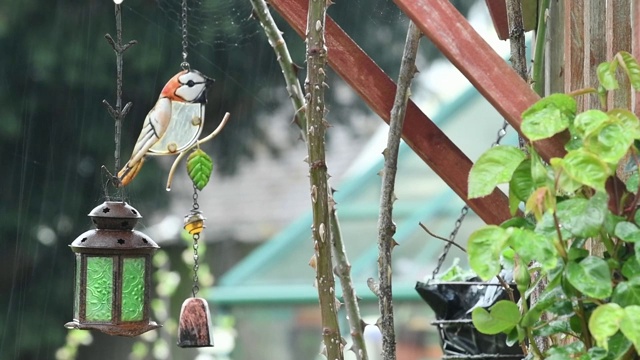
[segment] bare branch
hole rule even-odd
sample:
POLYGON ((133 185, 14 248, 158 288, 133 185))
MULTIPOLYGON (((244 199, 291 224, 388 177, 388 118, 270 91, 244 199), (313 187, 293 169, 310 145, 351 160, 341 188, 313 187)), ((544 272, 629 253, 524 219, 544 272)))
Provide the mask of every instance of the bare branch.
POLYGON ((379 327, 382 334, 382 355, 385 360, 396 360, 396 346, 394 324, 392 294, 392 250, 396 243, 393 237, 396 229, 392 218, 393 202, 395 198, 394 192, 398 153, 408 98, 410 93, 410 85, 416 71, 415 61, 421 33, 415 24, 411 21, 408 30, 400 70, 396 95, 390 117, 390 125, 387 146, 384 152, 385 162, 382 178, 382 183, 378 229, 379 234, 378 241, 379 256, 378 261, 379 289, 379 305, 381 316, 379 327))

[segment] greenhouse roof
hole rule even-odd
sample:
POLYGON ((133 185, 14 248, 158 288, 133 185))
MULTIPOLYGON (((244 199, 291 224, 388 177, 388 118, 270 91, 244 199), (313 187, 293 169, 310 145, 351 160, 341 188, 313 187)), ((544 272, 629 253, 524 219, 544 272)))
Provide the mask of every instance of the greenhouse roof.
MULTIPOLYGON (((398 199, 394 204, 393 217, 398 229, 394 237, 398 244, 393 253, 394 278, 393 282, 394 300, 419 300, 414 290, 415 282, 423 280, 433 271, 444 246, 442 241, 432 238, 419 225, 420 221, 433 232, 445 237, 451 231, 464 203, 406 144, 401 143, 395 192, 398 199)), ((313 253, 310 227, 313 214, 309 211, 298 218, 282 231, 255 250, 219 279, 209 298, 212 303, 230 305, 260 303, 317 303, 317 290, 312 286, 316 275, 308 263, 313 253)), ((352 279, 358 295, 363 301, 375 301, 375 297, 366 284, 368 278, 377 278, 377 222, 379 206, 381 179, 377 174, 383 167, 383 158, 379 155, 385 145, 380 144, 374 161, 361 160, 367 164, 353 164, 361 170, 337 185, 335 197, 342 234, 351 265, 352 279)), ((472 87, 454 100, 439 108, 433 120, 465 153, 473 161, 494 142, 503 119, 472 87)), ((458 242, 464 245, 470 232, 481 225, 482 221, 470 212, 458 235, 458 242)), ((445 269, 456 256, 466 264, 465 254, 455 248, 444 264, 445 269)), ((341 296, 340 288, 337 284, 337 295, 341 296)), ((509 140, 515 141, 515 135, 511 134, 509 140)))

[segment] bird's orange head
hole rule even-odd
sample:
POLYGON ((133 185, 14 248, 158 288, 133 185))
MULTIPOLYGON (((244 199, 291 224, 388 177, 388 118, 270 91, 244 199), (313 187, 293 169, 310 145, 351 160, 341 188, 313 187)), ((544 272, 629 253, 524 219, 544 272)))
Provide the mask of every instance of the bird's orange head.
POLYGON ((190 103, 206 103, 206 94, 209 87, 213 84, 214 80, 207 77, 195 70, 183 70, 170 79, 164 87, 160 96, 174 101, 190 103))

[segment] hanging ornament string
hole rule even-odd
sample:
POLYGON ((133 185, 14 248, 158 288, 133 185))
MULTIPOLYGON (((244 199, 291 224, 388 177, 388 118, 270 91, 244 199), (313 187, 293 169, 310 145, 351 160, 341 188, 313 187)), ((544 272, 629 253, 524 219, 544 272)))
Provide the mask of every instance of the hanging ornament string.
POLYGON ((190 66, 187 60, 188 54, 188 28, 187 13, 188 11, 187 0, 182 0, 182 11, 181 15, 182 35, 182 53, 183 61, 181 64, 182 70, 189 70, 190 66))
MULTIPOLYGON (((199 291, 199 284, 198 274, 199 264, 198 247, 199 247, 198 243, 200 236, 200 232, 192 233, 193 243, 193 258, 194 262, 193 267, 193 280, 192 293, 194 298, 199 291)), ((198 196, 198 190, 195 184, 193 186, 194 193, 193 194, 193 201, 192 214, 196 215, 201 215, 201 212, 199 211, 198 196)))
MULTIPOLYGON (((126 50, 137 43, 136 39, 123 44, 122 36, 121 1, 115 1, 116 35, 115 41, 109 33, 104 36, 113 49, 116 55, 116 101, 115 108, 106 100, 102 100, 108 112, 115 122, 115 133, 114 137, 115 147, 114 153, 115 163, 115 174, 120 170, 120 153, 122 122, 133 104, 129 101, 126 105, 122 106, 123 68, 123 55, 126 50)), ((104 185, 104 193, 107 200, 111 199, 107 187, 110 182, 117 187, 118 179, 114 176, 103 166, 103 172, 109 173, 109 179, 104 185)), ((118 188, 117 200, 124 200, 124 189, 118 188)))

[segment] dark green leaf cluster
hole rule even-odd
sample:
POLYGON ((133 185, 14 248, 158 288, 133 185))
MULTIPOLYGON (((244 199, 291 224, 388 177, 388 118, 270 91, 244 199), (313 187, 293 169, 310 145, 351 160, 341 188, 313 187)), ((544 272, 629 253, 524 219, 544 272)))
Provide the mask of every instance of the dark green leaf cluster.
MULTIPOLYGON (((500 226, 490 225, 477 230, 469 237, 468 252, 471 268, 483 279, 487 280, 499 274, 504 257, 513 258, 515 280, 524 300, 517 304, 509 301, 501 301, 488 310, 474 309, 472 316, 477 330, 488 334, 507 333, 511 337, 533 345, 533 337, 569 338, 570 345, 554 345, 543 354, 536 355, 548 359, 633 359, 640 349, 640 251, 636 251, 635 244, 640 241, 640 213, 636 212, 638 201, 638 141, 640 137, 640 121, 631 111, 617 108, 606 112, 594 109, 577 114, 576 100, 570 95, 554 94, 540 100, 522 114, 522 133, 532 142, 547 139, 561 132, 568 132, 571 138, 565 145, 566 155, 543 162, 532 145, 526 151, 510 146, 496 146, 484 153, 473 166, 469 176, 469 197, 476 198, 490 194, 498 184, 509 184, 510 205, 513 218, 500 226), (547 284, 538 300, 529 308, 530 294, 542 278, 547 284), (616 185, 616 173, 628 172, 626 187, 616 185), (538 281, 532 281, 534 271, 538 281)), ((597 67, 603 93, 617 88, 616 69, 622 67, 636 90, 640 87, 640 66, 630 54, 621 52, 613 60, 597 67)))

